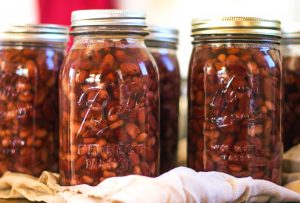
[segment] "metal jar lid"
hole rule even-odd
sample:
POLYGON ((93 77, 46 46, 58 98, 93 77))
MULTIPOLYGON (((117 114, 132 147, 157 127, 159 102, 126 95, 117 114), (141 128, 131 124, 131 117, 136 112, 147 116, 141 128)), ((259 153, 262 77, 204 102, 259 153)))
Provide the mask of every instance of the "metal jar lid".
POLYGON ((276 37, 281 37, 281 25, 280 21, 276 20, 266 19, 254 17, 216 17, 218 18, 206 19, 205 20, 199 19, 194 19, 192 22, 192 36, 199 35, 208 35, 235 34, 261 35, 273 36, 276 37))
POLYGON ((71 19, 72 23, 71 22, 71 27, 90 26, 127 26, 146 27, 145 16, 145 12, 141 11, 121 10, 115 10, 113 9, 109 10, 101 9, 99 10, 82 10, 74 11, 73 10, 71 19))
POLYGON ((300 22, 290 22, 286 23, 282 23, 282 37, 287 39, 300 39, 300 22))
POLYGON ((0 28, 0 41, 24 42, 59 42, 66 43, 68 40, 68 28, 64 26, 57 25, 51 24, 19 24, 21 25, 16 25, 6 26, 0 28))
POLYGON ((148 41, 155 41, 168 42, 178 44, 178 37, 179 33, 177 29, 169 28, 159 26, 155 26, 151 25, 153 26, 149 26, 148 30, 150 33, 146 38, 145 40, 148 41))

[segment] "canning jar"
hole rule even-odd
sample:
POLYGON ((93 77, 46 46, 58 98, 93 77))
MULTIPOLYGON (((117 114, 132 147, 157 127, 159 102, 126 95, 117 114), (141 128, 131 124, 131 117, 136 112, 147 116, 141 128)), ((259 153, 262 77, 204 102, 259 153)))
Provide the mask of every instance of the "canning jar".
POLYGON ((157 67, 153 58, 148 51, 144 43, 144 38, 148 33, 145 28, 145 16, 143 12, 135 11, 111 10, 81 10, 72 13, 72 22, 74 43, 66 58, 60 76, 60 183, 64 185, 75 185, 84 183, 91 185, 95 185, 107 178, 117 176, 123 176, 131 174, 136 174, 148 176, 157 176, 159 167, 159 95, 158 72, 157 67))
POLYGON ((282 53, 283 57, 283 70, 284 74, 283 81, 284 86, 283 121, 283 134, 284 150, 287 151, 292 147, 300 143, 300 133, 299 129, 300 123, 300 25, 296 23, 291 23, 283 25, 282 53))
POLYGON ((17 172, 38 176, 45 170, 52 171, 58 171, 58 77, 59 69, 63 59, 65 50, 65 44, 68 39, 67 29, 63 26, 35 24, 37 25, 16 25, 8 27, 3 27, 0 32, 0 139, 0 176, 7 170, 17 172))
POLYGON ((179 66, 176 53, 178 41, 178 30, 156 26, 149 27, 150 35, 146 37, 145 43, 157 64, 159 73, 160 99, 160 147, 161 145, 160 154, 160 173, 166 172, 176 167, 177 157, 178 129, 179 102, 180 92, 180 77, 179 66))
POLYGON ((253 178, 269 180, 281 184, 281 166, 283 145, 281 138, 281 121, 282 81, 280 47, 280 22, 271 20, 248 17, 225 17, 208 20, 195 19, 192 24, 192 32, 194 47, 190 63, 188 87, 189 112, 188 121, 188 166, 198 171, 221 171, 239 177, 252 176, 253 178))

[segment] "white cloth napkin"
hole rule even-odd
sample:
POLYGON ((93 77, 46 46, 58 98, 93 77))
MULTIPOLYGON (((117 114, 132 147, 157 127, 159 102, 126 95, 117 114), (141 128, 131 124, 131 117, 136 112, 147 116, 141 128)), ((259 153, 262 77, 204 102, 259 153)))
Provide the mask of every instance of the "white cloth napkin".
POLYGON ((191 169, 183 167, 179 167, 164 174, 157 178, 150 178, 139 176, 132 176, 112 178, 106 180, 97 186, 93 187, 80 185, 81 186, 65 187, 58 193, 65 202, 75 203, 84 202, 91 203, 102 202, 151 203, 155 202, 160 203, 211 203, 238 202, 287 202, 300 202, 300 195, 285 188, 264 180, 254 180, 250 177, 246 178, 238 178, 219 172, 200 172, 198 173, 191 169))
MULTIPOLYGON (((0 198, 19 198, 24 197, 32 201, 44 201, 50 203, 105 203, 109 202, 116 203, 210 203, 239 202, 300 202, 300 194, 279 186, 270 182, 262 180, 254 180, 250 177, 246 178, 236 178, 226 174, 218 172, 195 172, 194 170, 184 167, 178 167, 156 178, 152 178, 134 175, 123 177, 116 177, 107 179, 97 186, 93 187, 86 185, 64 187, 57 185, 58 176, 45 171, 39 179, 26 175, 8 172, 4 174, 0 181, 0 198)), ((300 181, 296 187, 300 189, 300 181)))

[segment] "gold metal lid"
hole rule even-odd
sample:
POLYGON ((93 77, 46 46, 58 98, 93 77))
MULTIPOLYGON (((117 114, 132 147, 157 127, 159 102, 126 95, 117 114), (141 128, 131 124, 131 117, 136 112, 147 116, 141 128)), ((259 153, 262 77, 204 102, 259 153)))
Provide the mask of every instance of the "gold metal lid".
POLYGON ((210 35, 233 34, 240 34, 261 35, 265 35, 270 36, 281 37, 281 22, 277 20, 266 19, 254 17, 216 17, 218 18, 206 19, 194 19, 192 22, 192 36, 199 35, 210 35))
POLYGON ((145 12, 141 11, 127 10, 125 10, 107 9, 109 10, 102 9, 98 9, 100 10, 83 10, 73 11, 72 14, 71 20, 72 22, 71 27, 88 26, 115 26, 122 25, 131 26, 146 27, 145 16, 145 12))
POLYGON ((150 41, 154 41, 169 42, 178 44, 178 38, 179 32, 177 29, 164 27, 158 26, 150 25, 148 29, 150 33, 145 39, 147 41, 145 42, 150 41))
POLYGON ((4 41, 25 42, 59 42, 66 43, 68 40, 68 27, 52 24, 21 24, 19 25, 2 26, 0 29, 0 41, 4 41))

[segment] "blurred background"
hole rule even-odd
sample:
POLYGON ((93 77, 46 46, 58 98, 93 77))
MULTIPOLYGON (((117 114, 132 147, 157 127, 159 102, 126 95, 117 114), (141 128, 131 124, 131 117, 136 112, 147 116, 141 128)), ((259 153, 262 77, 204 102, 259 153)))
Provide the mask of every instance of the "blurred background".
POLYGON ((180 32, 180 42, 178 52, 178 57, 180 61, 182 78, 186 78, 187 74, 189 59, 192 46, 191 45, 190 31, 191 27, 191 19, 196 18, 207 18, 215 16, 252 16, 278 19, 282 21, 300 21, 300 1, 298 0, 218 0, 128 0, 9 0, 5 0, 0 7, 0 25, 20 23, 55 23, 65 25, 70 25, 70 15, 72 10, 89 9, 113 8, 122 9, 141 9, 147 12, 147 20, 149 24, 155 24, 163 26, 178 28, 180 32))
MULTIPOLYGON (((179 38, 178 57, 180 65, 182 80, 182 97, 180 101, 180 137, 186 137, 186 111, 187 107, 186 94, 186 81, 188 70, 188 66, 192 48, 190 35, 191 31, 191 20, 194 18, 208 18, 216 16, 251 16, 278 19, 283 22, 292 21, 300 21, 300 0, 207 0, 115 0, 8 0, 4 0, 0 8, 0 26, 9 24, 30 23, 52 23, 66 25, 70 25, 70 18, 72 10, 89 9, 140 9, 147 12, 147 19, 148 23, 163 26, 177 28, 180 33, 179 38)), ((181 161, 181 157, 185 157, 185 139, 182 139, 179 145, 179 161, 181 161)))

